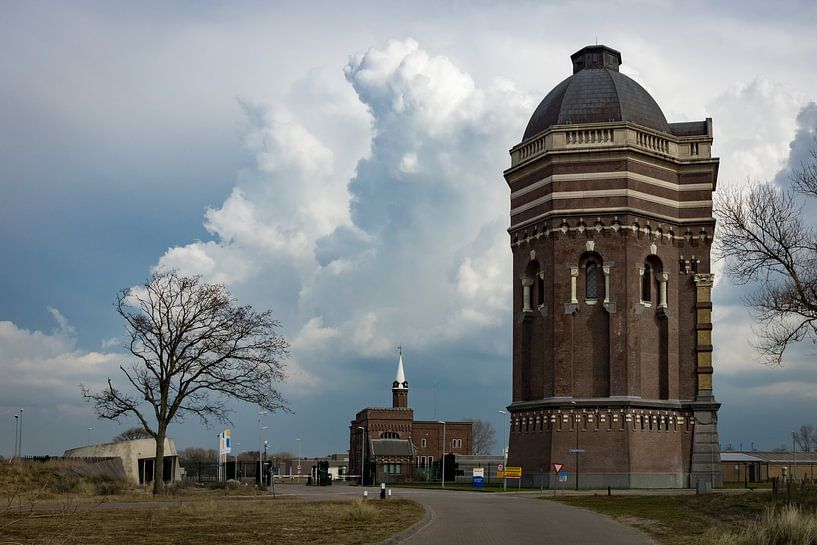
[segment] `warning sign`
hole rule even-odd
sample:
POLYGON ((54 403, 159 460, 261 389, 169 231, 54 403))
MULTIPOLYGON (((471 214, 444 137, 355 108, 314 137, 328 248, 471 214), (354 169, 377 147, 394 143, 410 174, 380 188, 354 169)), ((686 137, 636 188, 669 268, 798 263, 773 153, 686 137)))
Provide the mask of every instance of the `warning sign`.
POLYGON ((552 467, 555 474, 561 473, 560 472, 564 466, 563 464, 554 462, 553 464, 552 462, 552 467))
POLYGON ((522 478, 522 467, 511 467, 509 466, 505 468, 505 478, 522 478))

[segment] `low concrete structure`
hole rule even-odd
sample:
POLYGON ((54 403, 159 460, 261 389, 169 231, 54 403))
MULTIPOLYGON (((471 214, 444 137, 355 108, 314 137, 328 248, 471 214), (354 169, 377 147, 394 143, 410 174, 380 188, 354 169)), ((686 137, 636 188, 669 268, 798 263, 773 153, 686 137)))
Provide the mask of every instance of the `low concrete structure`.
MULTIPOLYGON (((156 453, 156 443, 153 438, 114 442, 84 446, 65 451, 64 458, 120 458, 129 482, 141 484, 152 482, 153 478, 153 466, 156 453)), ((163 475, 165 481, 176 481, 181 480, 181 475, 176 448, 172 439, 166 437, 164 448, 164 467, 163 475)))

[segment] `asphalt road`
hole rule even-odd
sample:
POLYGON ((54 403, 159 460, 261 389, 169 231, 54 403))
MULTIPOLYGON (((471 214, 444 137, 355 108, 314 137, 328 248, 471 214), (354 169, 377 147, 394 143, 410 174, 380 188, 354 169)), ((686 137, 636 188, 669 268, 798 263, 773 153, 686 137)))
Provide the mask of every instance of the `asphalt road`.
MULTIPOLYGON (((424 505, 431 516, 416 527, 411 535, 388 542, 410 545, 606 545, 654 545, 653 541, 643 534, 625 525, 618 523, 607 517, 554 502, 541 500, 530 494, 509 494, 394 488, 391 497, 412 499, 424 505)), ((295 491, 286 486, 286 491, 304 499, 336 499, 362 496, 362 489, 356 487, 335 486, 327 488, 298 487, 295 491)), ((367 488, 370 500, 379 497, 379 489, 367 488)))

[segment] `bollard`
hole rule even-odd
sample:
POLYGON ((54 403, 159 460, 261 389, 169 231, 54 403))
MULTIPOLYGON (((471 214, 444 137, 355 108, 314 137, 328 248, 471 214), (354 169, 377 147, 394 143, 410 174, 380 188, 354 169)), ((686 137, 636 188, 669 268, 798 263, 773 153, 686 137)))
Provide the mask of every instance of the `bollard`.
POLYGON ((364 499, 367 499, 368 495, 368 491, 364 489, 363 494, 364 499))
POLYGON ((390 498, 392 494, 392 489, 388 489, 388 497, 390 498))
POLYGON ((611 486, 608 485, 607 489, 608 495, 608 497, 611 496, 611 486))
POLYGON ((380 499, 385 499, 386 497, 386 487, 385 483, 381 483, 380 492, 380 499))

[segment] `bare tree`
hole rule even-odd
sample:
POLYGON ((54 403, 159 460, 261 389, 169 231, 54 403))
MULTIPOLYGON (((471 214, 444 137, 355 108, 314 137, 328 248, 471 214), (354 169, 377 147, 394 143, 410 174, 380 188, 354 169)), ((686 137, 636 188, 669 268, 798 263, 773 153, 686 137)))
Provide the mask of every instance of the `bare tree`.
POLYGON ((817 234, 812 224, 806 221, 803 214, 805 199, 817 197, 817 153, 812 152, 812 162, 805 164, 791 175, 793 189, 787 190, 771 185, 759 185, 749 190, 720 191, 720 197, 715 207, 718 224, 722 255, 727 261, 727 273, 739 284, 756 284, 758 289, 746 298, 761 326, 756 346, 767 363, 780 365, 785 351, 790 344, 809 338, 817 343, 817 234))
POLYGON ((179 463, 183 466, 196 463, 216 463, 219 455, 215 449, 206 449, 198 447, 189 447, 178 452, 179 463))
POLYGON ((237 306, 224 286, 206 283, 199 277, 180 276, 176 271, 154 273, 142 287, 120 291, 114 308, 125 321, 133 361, 120 367, 128 385, 128 391, 119 390, 108 377, 106 386, 100 392, 92 392, 82 384, 82 395, 93 404, 100 418, 115 420, 127 415, 135 415, 147 433, 156 440, 156 456, 154 466, 154 494, 160 493, 163 485, 164 442, 170 423, 195 414, 205 423, 214 418, 229 422, 227 400, 233 398, 257 405, 269 411, 285 410, 285 401, 273 385, 283 380, 283 360, 288 354, 288 342, 276 332, 280 326, 269 311, 258 313, 249 306, 237 306))
POLYGON ((490 454, 492 447, 495 442, 495 430, 489 422, 478 419, 469 419, 472 423, 472 450, 474 454, 490 454))
POLYGON ((122 432, 114 437, 113 440, 115 442, 128 441, 140 439, 144 439, 151 438, 151 436, 144 428, 140 427, 132 427, 122 432))
POLYGON ((817 436, 813 425, 802 425, 798 431, 794 432, 794 439, 798 447, 805 452, 810 452, 812 449, 812 445, 817 445, 817 436))

